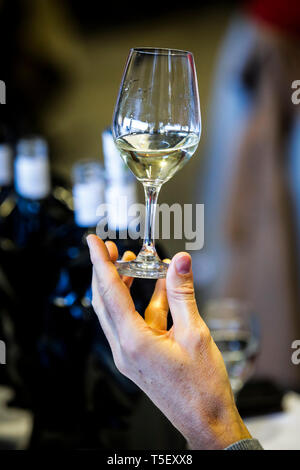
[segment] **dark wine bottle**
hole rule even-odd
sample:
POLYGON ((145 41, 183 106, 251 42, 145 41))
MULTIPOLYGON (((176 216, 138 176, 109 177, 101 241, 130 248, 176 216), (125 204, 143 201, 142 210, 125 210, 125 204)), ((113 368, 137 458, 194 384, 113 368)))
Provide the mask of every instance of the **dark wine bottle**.
POLYGON ((0 233, 0 247, 1 265, 7 281, 13 292, 16 305, 13 314, 13 320, 17 341, 21 352, 20 356, 19 369, 23 379, 24 391, 17 396, 16 400, 24 400, 24 405, 29 406, 33 403, 33 396, 37 375, 38 357, 36 347, 41 328, 41 314, 45 297, 53 285, 57 262, 56 258, 50 256, 49 246, 53 244, 58 232, 58 228, 68 221, 72 213, 65 203, 53 195, 51 185, 47 143, 42 139, 37 137, 22 140, 18 143, 15 162, 15 194, 5 224, 5 230, 0 233))
POLYGON ((5 201, 9 195, 11 195, 13 188, 13 152, 11 146, 5 143, 1 143, 0 146, 0 218, 1 216, 1 212, 3 212, 2 205, 5 201))

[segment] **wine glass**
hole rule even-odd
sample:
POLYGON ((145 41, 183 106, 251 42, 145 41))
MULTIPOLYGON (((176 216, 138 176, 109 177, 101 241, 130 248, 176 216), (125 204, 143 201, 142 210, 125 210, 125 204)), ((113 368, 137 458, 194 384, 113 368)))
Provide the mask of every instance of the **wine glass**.
POLYGON ((204 319, 210 330, 212 336, 221 353, 225 363, 232 388, 235 398, 242 388, 244 384, 251 376, 254 370, 256 356, 258 352, 259 338, 257 318, 252 313, 251 309, 248 304, 240 300, 231 298, 209 300, 204 310, 204 319))
POLYGON ((162 184, 169 180, 193 155, 199 143, 201 131, 201 119, 196 72, 192 53, 180 50, 156 48, 136 48, 130 50, 115 109, 112 128, 114 140, 124 161, 135 176, 144 186, 146 205, 145 230, 142 249, 135 260, 128 262, 117 261, 118 272, 128 276, 144 278, 162 278, 166 276, 168 265, 160 260, 155 248, 154 237, 154 226, 157 198, 162 184))

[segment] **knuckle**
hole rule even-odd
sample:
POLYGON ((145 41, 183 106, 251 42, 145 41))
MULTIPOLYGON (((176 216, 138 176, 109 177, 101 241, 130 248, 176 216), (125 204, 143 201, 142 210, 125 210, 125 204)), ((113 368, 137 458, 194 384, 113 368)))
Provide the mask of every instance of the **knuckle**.
POLYGON ((94 251, 90 251, 90 259, 93 266, 95 266, 96 269, 97 267, 99 258, 97 258, 99 257, 95 255, 94 251))
POLYGON ((116 287, 116 279, 112 276, 108 276, 104 279, 103 279, 101 283, 100 281, 98 285, 99 287, 99 293, 102 298, 107 298, 112 297, 115 295, 116 287))
POLYGON ((94 299, 93 298, 91 304, 93 309, 97 314, 97 307, 96 303, 94 299))
POLYGON ((95 285, 98 292, 101 297, 106 297, 104 296, 110 295, 112 289, 115 287, 116 283, 116 277, 114 272, 110 269, 110 265, 109 264, 107 265, 108 269, 102 270, 100 274, 98 273, 100 272, 96 270, 97 274, 96 280, 96 284, 95 285))
POLYGON ((193 285, 190 284, 192 283, 185 283, 178 286, 172 288, 169 293, 174 300, 180 300, 185 299, 190 300, 194 300, 194 290, 193 285))
POLYGON ((122 354, 119 353, 114 355, 114 360, 116 367, 120 373, 128 377, 129 376, 128 369, 127 365, 122 354))
POLYGON ((100 314, 99 303, 97 301, 95 296, 93 296, 92 299, 91 304, 96 314, 98 315, 100 314))
POLYGON ((212 339, 210 332, 208 328, 205 324, 204 324, 197 328, 193 329, 189 336, 189 344, 191 349, 198 354, 199 352, 203 352, 207 350, 212 339))
POLYGON ((200 341, 206 343, 210 342, 211 338, 212 340, 211 334, 209 329, 205 323, 202 323, 202 324, 199 329, 199 333, 200 341))
POLYGON ((121 339, 120 340, 121 349, 122 349, 130 361, 132 361, 136 362, 140 356, 141 354, 141 350, 142 346, 140 341, 132 336, 127 335, 121 339))

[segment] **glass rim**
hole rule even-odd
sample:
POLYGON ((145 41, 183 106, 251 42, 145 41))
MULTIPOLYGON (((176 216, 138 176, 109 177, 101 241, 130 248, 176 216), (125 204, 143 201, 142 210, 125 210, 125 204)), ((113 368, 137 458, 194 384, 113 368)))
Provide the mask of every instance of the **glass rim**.
POLYGON ((186 56, 190 55, 193 56, 193 53, 189 51, 185 50, 170 48, 150 47, 135 47, 130 49, 131 53, 135 52, 140 53, 153 55, 157 54, 158 55, 164 55, 168 56, 169 55, 178 56, 183 55, 181 56, 186 56))

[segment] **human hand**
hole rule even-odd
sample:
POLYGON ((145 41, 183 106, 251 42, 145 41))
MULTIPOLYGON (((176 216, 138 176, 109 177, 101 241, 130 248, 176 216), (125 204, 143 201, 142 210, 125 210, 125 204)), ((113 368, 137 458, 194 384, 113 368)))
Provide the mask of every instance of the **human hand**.
MULTIPOLYGON (((171 261, 166 278, 158 280, 151 300, 145 312, 145 320, 136 310, 129 291, 133 278, 120 277, 113 263, 118 259, 118 253, 115 244, 111 242, 105 243, 95 235, 91 235, 87 238, 93 267, 93 306, 105 334, 109 342, 117 368, 140 387, 181 433, 186 439, 191 449, 222 449, 239 440, 251 437, 237 410, 223 359, 198 311, 194 293, 191 259, 187 253, 178 253, 171 261), (167 331, 167 318, 169 306, 173 321, 171 329, 167 331)), ((134 255, 128 251, 125 256, 126 260, 134 259, 134 255)))

